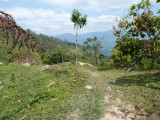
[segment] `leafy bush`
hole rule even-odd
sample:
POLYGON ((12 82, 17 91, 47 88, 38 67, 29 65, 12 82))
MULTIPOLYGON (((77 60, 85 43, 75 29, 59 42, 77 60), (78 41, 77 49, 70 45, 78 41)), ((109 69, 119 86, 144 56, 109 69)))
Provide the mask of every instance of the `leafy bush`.
MULTIPOLYGON (((70 51, 62 50, 56 50, 58 51, 51 52, 47 52, 42 55, 42 61, 44 64, 48 64, 50 65, 55 64, 62 63, 62 54, 63 56, 63 61, 66 62, 70 62, 74 63, 75 61, 75 51, 71 51, 70 49, 70 51)), ((83 62, 87 63, 91 63, 90 62, 87 56, 81 55, 83 54, 78 54, 78 59, 80 60, 77 60, 83 62)))
POLYGON ((98 70, 102 71, 103 70, 107 70, 113 68, 113 64, 110 62, 105 62, 101 63, 98 67, 98 70))
POLYGON ((128 67, 130 65, 131 61, 131 56, 129 55, 125 55, 120 52, 121 51, 116 51, 112 49, 111 51, 112 53, 111 59, 113 60, 115 66, 118 67, 128 67))

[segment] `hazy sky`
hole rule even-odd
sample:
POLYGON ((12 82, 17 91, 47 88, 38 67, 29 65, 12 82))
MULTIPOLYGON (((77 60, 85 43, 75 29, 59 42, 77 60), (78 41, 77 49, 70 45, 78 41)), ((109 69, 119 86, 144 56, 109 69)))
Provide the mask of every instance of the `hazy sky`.
MULTIPOLYGON (((0 10, 3 10, 10 14, 12 14, 15 19, 17 23, 17 24, 26 29, 30 29, 36 32, 37 33, 42 33, 48 35, 52 35, 52 36, 64 33, 75 33, 75 31, 73 28, 73 24, 70 20, 71 14, 74 9, 78 9, 83 15, 86 14, 88 15, 88 19, 87 24, 84 28, 79 31, 81 33, 93 32, 98 31, 104 31, 112 29, 112 25, 114 24, 115 17, 122 17, 127 14, 129 8, 131 4, 137 3, 141 1, 142 0, 0 0, 0 10)), ((154 8, 156 12, 159 7, 160 9, 160 4, 156 4, 156 0, 150 0, 154 6, 154 8)))

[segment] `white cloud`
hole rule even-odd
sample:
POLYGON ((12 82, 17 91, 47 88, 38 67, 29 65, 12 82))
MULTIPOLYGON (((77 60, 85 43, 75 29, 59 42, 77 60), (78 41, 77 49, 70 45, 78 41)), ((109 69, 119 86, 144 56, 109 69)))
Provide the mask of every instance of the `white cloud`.
MULTIPOLYGON (((6 12, 13 15, 13 16, 19 25, 27 29, 28 28, 37 32, 49 35, 55 35, 65 33, 75 33, 75 31, 73 28, 73 24, 70 20, 71 14, 67 13, 56 13, 55 11, 47 9, 30 9, 18 7, 16 8, 7 9, 6 12)), ((106 30, 111 29, 113 23, 116 16, 108 15, 99 15, 101 16, 93 17, 88 17, 87 27, 86 25, 84 28, 85 29, 80 30, 80 33, 93 32, 98 31, 102 31, 106 30)))
POLYGON ((70 28, 74 26, 73 25, 70 20, 70 17, 71 15, 67 13, 58 14, 53 11, 54 10, 38 9, 30 9, 18 7, 19 8, 15 8, 7 9, 6 12, 12 15, 14 15, 13 16, 17 22, 17 24, 18 24, 26 29, 28 28, 35 31, 39 33, 41 33, 49 35, 53 35, 62 33, 66 30, 63 30, 67 27, 65 26, 70 26, 70 28))
POLYGON ((1 3, 1 1, 4 2, 8 2, 10 0, 0 0, 1 3))
POLYGON ((8 13, 11 14, 16 18, 21 19, 21 18, 24 19, 31 19, 35 17, 31 11, 27 9, 19 7, 15 8, 12 8, 7 10, 8 13))
POLYGON ((102 16, 94 17, 89 17, 88 20, 89 23, 114 23, 112 22, 116 19, 114 18, 118 16, 106 15, 100 15, 102 16))
MULTIPOLYGON (((5 9, 6 12, 13 15, 13 16, 19 25, 27 29, 28 28, 37 32, 49 35, 55 35, 63 33, 75 33, 75 31, 73 28, 73 23, 70 21, 71 13, 70 9, 75 9, 73 8, 80 9, 80 11, 84 11, 83 10, 88 14, 87 26, 86 26, 78 32, 82 33, 99 31, 103 31, 107 30, 112 29, 112 25, 114 24, 115 17, 118 17, 113 13, 117 13, 123 11, 124 8, 128 8, 131 4, 140 2, 142 0, 118 0, 120 1, 114 0, 40 0, 42 4, 48 4, 53 5, 53 11, 51 7, 50 9, 38 8, 39 9, 33 8, 31 9, 27 8, 17 7, 13 8, 5 9), (69 8, 70 13, 66 12, 69 8), (54 10, 58 10, 54 8, 58 8, 59 12, 54 10), (86 12, 88 12, 92 14, 92 16, 86 12), (96 14, 99 13, 101 14, 96 14)), ((152 3, 155 3, 155 0, 151 0, 152 3)), ((9 1, 7 0, 0 0, 1 1, 9 1)), ((32 1, 30 0, 24 0, 27 1, 32 1)), ((17 1, 21 1, 23 0, 19 0, 17 1)))
MULTIPOLYGON (((116 13, 120 12, 125 8, 127 8, 132 4, 140 2, 142 0, 42 0, 40 1, 54 6, 55 7, 67 8, 71 8, 72 6, 72 8, 81 9, 86 11, 99 12, 109 12, 116 13)), ((155 3, 155 0, 149 0, 153 3, 155 3)))

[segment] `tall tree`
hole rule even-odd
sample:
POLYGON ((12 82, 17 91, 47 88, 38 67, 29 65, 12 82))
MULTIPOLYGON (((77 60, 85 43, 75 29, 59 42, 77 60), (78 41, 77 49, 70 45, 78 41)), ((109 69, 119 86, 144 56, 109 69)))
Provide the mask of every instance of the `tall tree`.
POLYGON ((78 74, 78 60, 77 56, 78 52, 77 47, 77 43, 78 39, 77 41, 78 35, 78 30, 82 28, 86 25, 87 21, 87 15, 82 16, 82 15, 79 11, 74 9, 72 13, 71 20, 74 24, 74 29, 76 29, 76 71, 78 74))
POLYGON ((103 48, 103 47, 99 41, 98 41, 97 37, 92 38, 94 39, 88 38, 87 39, 87 40, 83 42, 84 46, 83 45, 83 50, 86 56, 90 56, 91 58, 92 61, 94 59, 97 65, 98 64, 99 66, 99 59, 100 53, 100 49, 103 48))
POLYGON ((140 54, 128 70, 130 72, 135 65, 144 55, 144 54, 149 53, 152 61, 152 68, 154 67, 155 61, 157 57, 157 55, 160 51, 159 47, 160 33, 160 16, 157 15, 157 16, 153 14, 153 11, 151 11, 151 6, 152 6, 149 0, 142 0, 141 2, 137 4, 133 4, 130 9, 128 15, 120 20, 118 26, 118 30, 114 25, 113 28, 115 31, 114 35, 118 37, 117 38, 118 43, 122 43, 118 46, 121 50, 123 48, 123 44, 130 43, 131 38, 132 38, 136 41, 134 42, 138 41, 138 42, 143 40, 144 41, 144 45, 141 47, 141 51, 142 51, 140 54))

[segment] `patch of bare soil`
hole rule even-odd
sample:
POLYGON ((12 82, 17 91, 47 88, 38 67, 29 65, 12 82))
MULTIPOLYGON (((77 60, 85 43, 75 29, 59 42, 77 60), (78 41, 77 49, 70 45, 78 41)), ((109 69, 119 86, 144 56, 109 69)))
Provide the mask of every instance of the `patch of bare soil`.
POLYGON ((87 73, 94 77, 100 77, 100 75, 96 72, 94 72, 90 70, 86 70, 87 73))
POLYGON ((160 120, 160 112, 157 111, 151 115, 148 119, 149 120, 160 120))
POLYGON ((78 109, 74 110, 76 111, 70 112, 67 116, 67 120, 71 120, 69 119, 75 120, 79 120, 79 118, 82 114, 82 112, 78 109))
POLYGON ((106 108, 106 112, 107 111, 102 118, 99 119, 102 120, 134 120, 135 116, 135 109, 132 105, 128 104, 129 105, 124 104, 118 97, 116 100, 112 100, 111 102, 111 97, 113 96, 110 95, 106 95, 104 98, 105 103, 110 104, 112 102, 113 104, 110 106, 106 108))

